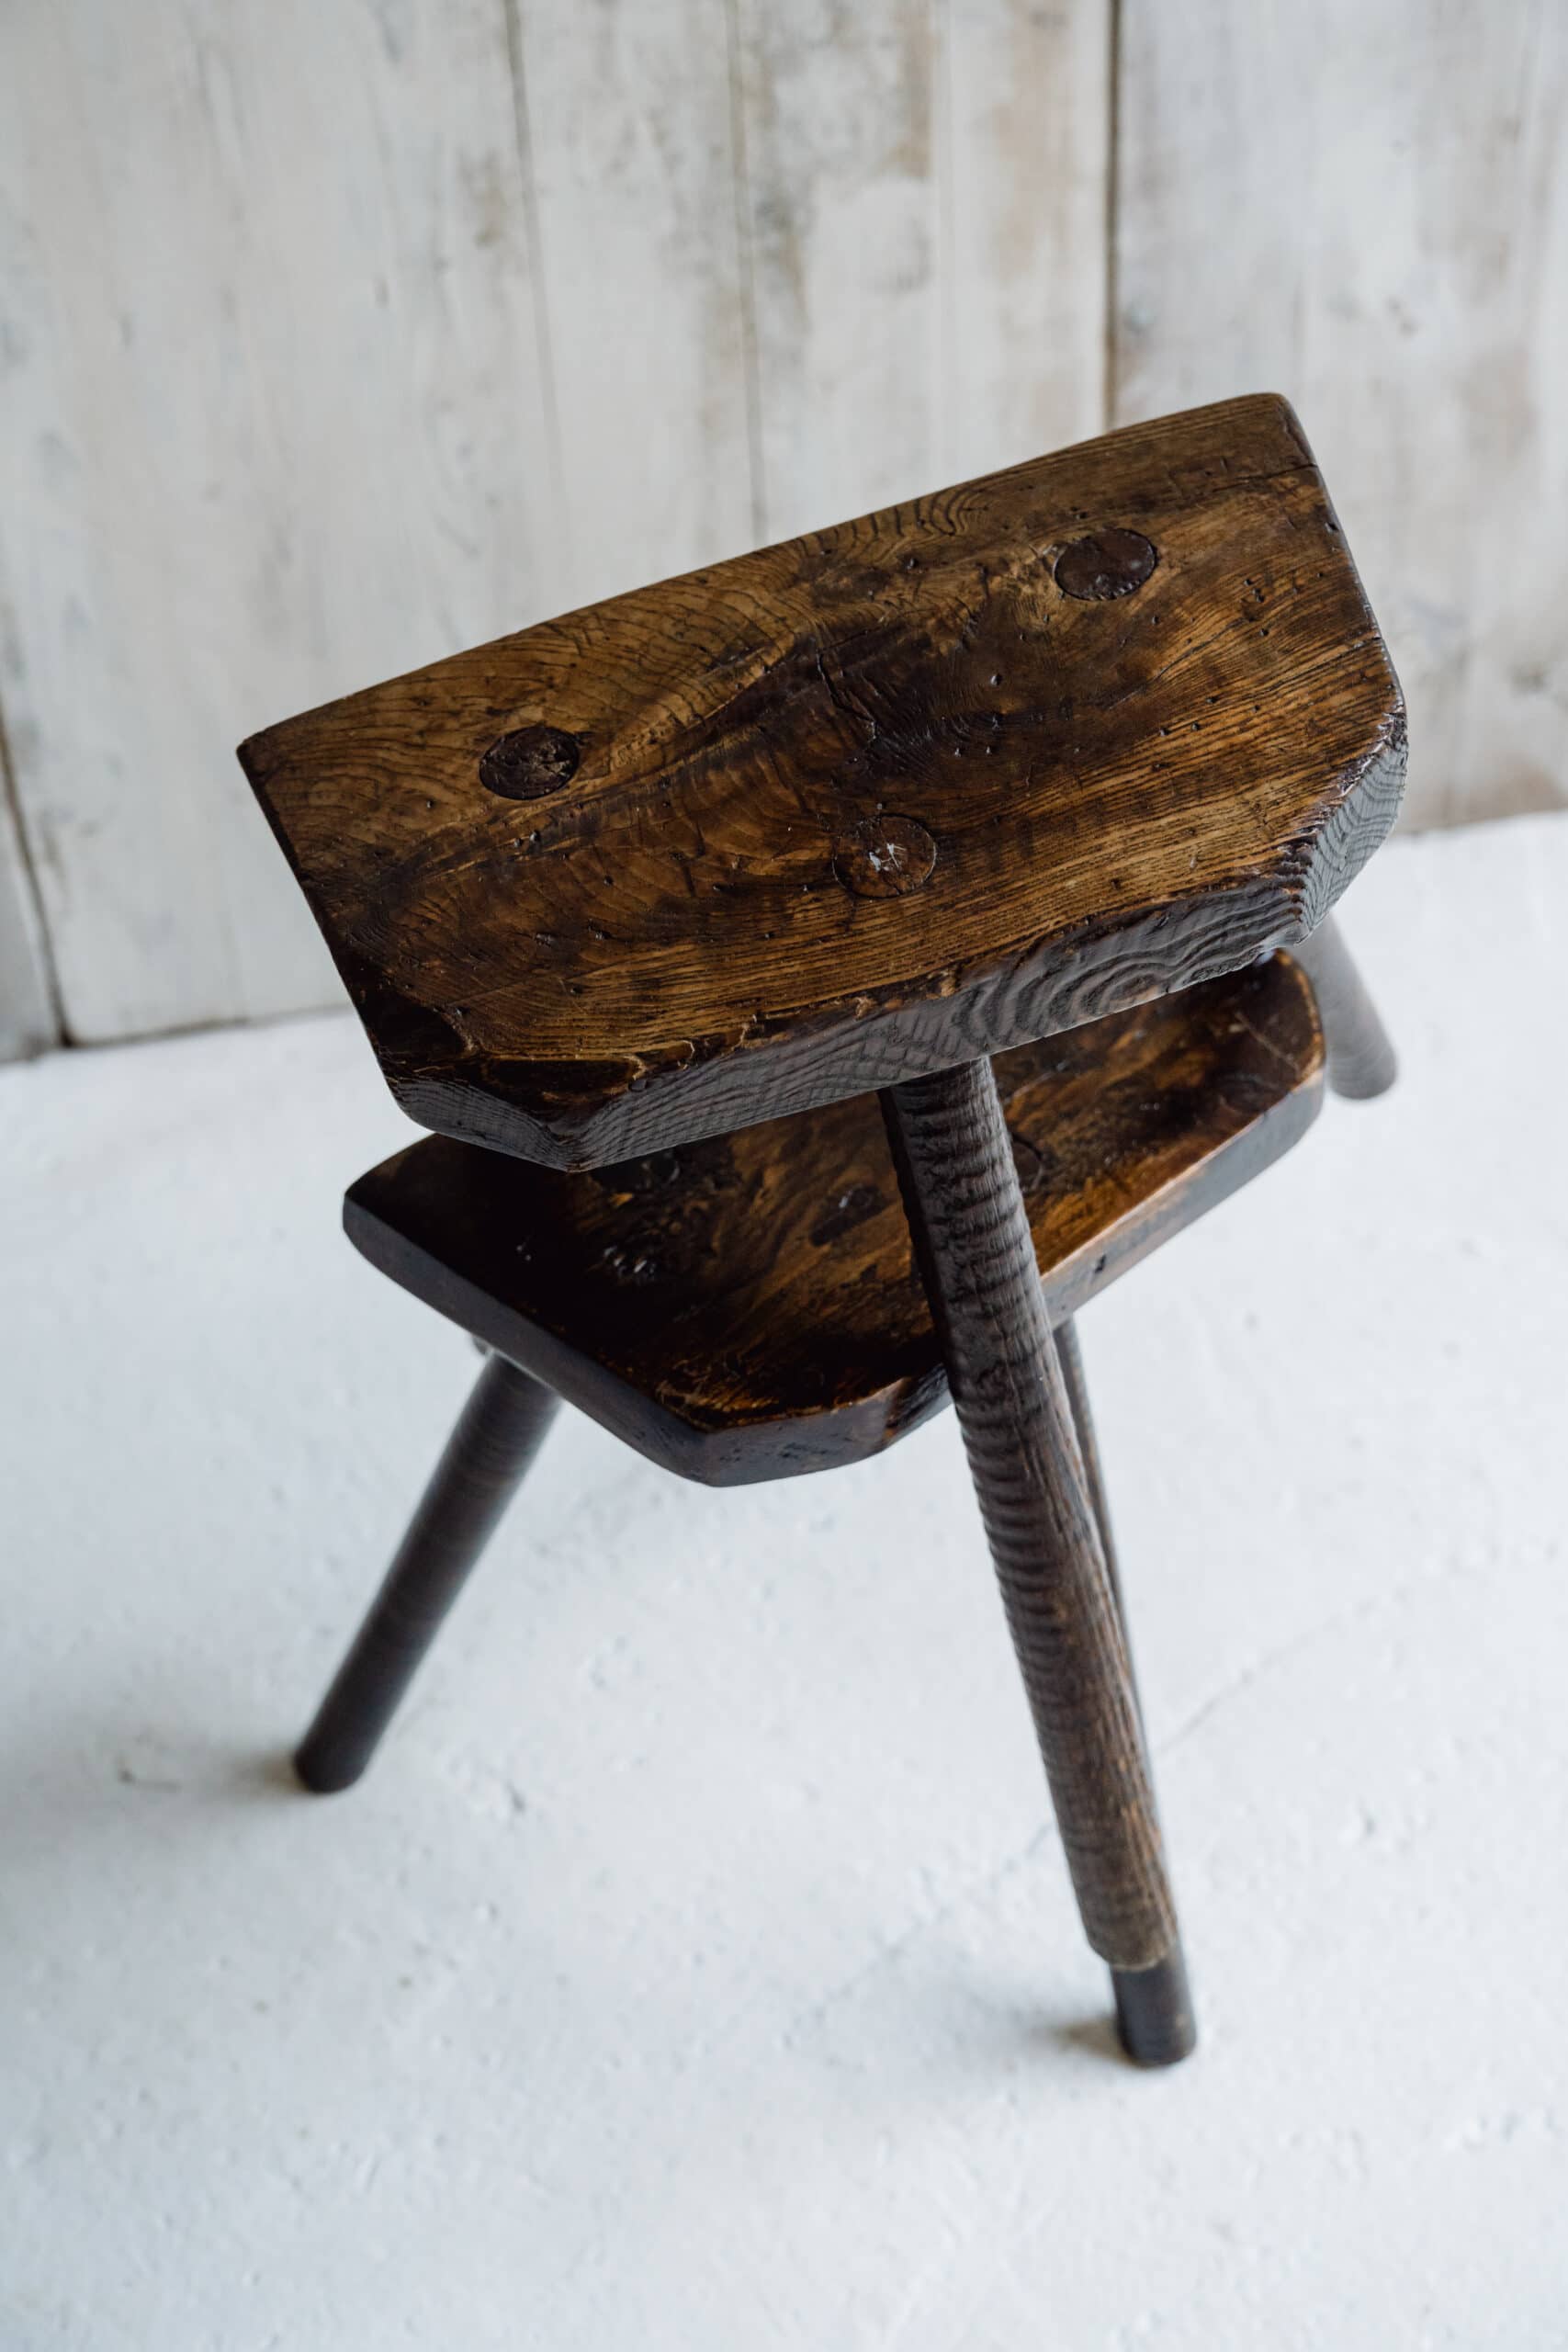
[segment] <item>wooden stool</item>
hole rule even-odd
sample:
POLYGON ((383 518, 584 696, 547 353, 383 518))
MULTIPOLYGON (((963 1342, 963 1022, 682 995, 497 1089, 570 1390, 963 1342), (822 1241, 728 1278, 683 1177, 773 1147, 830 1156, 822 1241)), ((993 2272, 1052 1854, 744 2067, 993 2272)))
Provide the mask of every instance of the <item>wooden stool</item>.
MULTIPOLYGON (((1147 2064, 1185 2055, 1193 2026, 1070 1316, 1085 1297, 1296 1140, 1317 1106, 1323 1045, 1312 988, 1278 948, 1308 937, 1393 821, 1405 757, 1400 693, 1311 455, 1286 403, 1260 396, 1166 419, 546 623, 265 731, 241 752, 404 1109, 440 1134, 371 1171, 347 1196, 347 1227, 368 1257, 494 1350, 378 1599, 299 1755, 307 1786, 337 1789, 356 1777, 562 1396, 681 1475, 728 1484, 848 1464, 893 1442, 953 1396, 1088 1937, 1111 1967, 1123 2045, 1147 2064)), ((1309 944, 1341 1091, 1373 1092, 1393 1074, 1385 1043, 1342 948, 1309 944)))

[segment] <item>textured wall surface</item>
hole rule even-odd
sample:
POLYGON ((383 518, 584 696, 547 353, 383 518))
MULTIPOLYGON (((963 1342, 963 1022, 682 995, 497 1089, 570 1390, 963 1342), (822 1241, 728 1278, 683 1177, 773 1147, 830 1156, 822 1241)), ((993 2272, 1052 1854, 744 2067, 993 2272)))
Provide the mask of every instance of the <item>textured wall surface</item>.
POLYGON ((232 743, 259 724, 556 610, 1194 399, 1272 386, 1299 399, 1412 691, 1416 823, 1543 806, 1563 796, 1563 450, 1552 425, 1568 398, 1568 17, 1540 1, 1140 0, 12 0, 0 16, 0 709, 10 760, 0 808, 0 1052, 290 1011, 336 1000, 333 974, 231 761, 232 743))
POLYGON ((1410 819, 1427 826, 1568 802, 1568 8, 1548 0, 1122 0, 1114 344, 1117 415, 1134 417, 1221 396, 1244 378, 1289 390, 1312 435, 1411 701, 1410 819))
POLYGON ((1190 2066, 1139 2076, 1111 2052, 1104 1973, 1083 1947, 952 1416, 864 1468, 727 1494, 683 1487, 565 1413, 368 1778, 348 1796, 308 1800, 281 1771, 476 1367, 466 1342, 358 1261, 335 1229, 342 1182, 406 1136, 352 1021, 336 1017, 45 1059, 0 1074, 6 1357, 0 1842, 0 2343, 10 2352, 1562 2352, 1568 2300, 1568 2042, 1562 2029, 1568 1826, 1562 1332, 1568 1323, 1567 1102, 1540 1074, 1558 1066, 1568 817, 1397 841, 1359 884, 1346 920, 1404 1055, 1400 1087, 1377 1103, 1330 1103, 1296 1152, 1091 1306, 1082 1323, 1204 2040, 1190 2066))

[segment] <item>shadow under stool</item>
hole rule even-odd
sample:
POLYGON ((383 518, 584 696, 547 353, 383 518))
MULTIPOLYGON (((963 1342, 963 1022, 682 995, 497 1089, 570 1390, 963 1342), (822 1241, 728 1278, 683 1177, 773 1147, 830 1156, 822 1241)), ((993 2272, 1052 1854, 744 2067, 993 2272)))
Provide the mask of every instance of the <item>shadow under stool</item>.
POLYGON ((347 1194, 347 1230, 372 1261, 492 1351, 379 1594, 297 1757, 301 1780, 322 1792, 355 1780, 563 1397, 671 1471, 721 1486, 842 1466, 882 1451, 953 1401, 1089 1941, 1110 1966, 1122 2045, 1145 2064, 1186 2055, 1194 2030, 1073 1317, 1089 1296, 1289 1148, 1315 1115, 1323 1081, 1365 1095, 1391 1081, 1393 1057, 1327 910, 1393 822, 1405 763, 1400 692, 1300 425, 1284 401, 1259 395, 1165 419, 565 616, 266 730, 241 752, 403 1108, 435 1133, 368 1173, 347 1194))

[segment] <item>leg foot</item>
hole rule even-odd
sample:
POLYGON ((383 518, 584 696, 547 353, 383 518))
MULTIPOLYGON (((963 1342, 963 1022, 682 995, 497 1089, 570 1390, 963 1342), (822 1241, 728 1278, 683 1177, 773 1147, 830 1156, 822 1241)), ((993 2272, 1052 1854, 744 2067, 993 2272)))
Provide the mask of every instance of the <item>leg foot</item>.
POLYGON ((1139 2066, 1156 2067, 1176 2064, 1190 2054, 1196 2044, 1195 2027, 1183 1958, 1179 1948, 1167 1958, 1144 1971, 1111 1971, 1119 2035, 1126 2054, 1139 2066))
MULTIPOLYGON (((1028 1224, 991 1064, 985 1061, 893 1088, 882 1099, 920 1271, 935 1323, 1087 1936, 1140 2009, 1141 1980, 1180 1972, 1177 1927, 1127 1651, 1061 1358, 1048 1324, 1028 1224)), ((1168 2030, 1168 2056, 1183 2054, 1168 2030)))
POLYGON ((535 1454, 558 1405, 552 1392, 498 1355, 490 1357, 406 1532, 387 1577, 294 1759, 298 1777, 312 1793, 336 1792, 362 1775, 416 1669, 535 1454))

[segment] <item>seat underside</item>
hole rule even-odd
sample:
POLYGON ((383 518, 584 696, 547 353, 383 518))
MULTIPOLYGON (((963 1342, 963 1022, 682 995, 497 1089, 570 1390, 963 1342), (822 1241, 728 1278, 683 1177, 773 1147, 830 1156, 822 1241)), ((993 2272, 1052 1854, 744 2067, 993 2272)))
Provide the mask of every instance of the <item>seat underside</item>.
MULTIPOLYGON (((441 1136, 420 1141, 368 1172, 346 1195, 344 1227, 372 1263, 666 1467, 710 1484, 743 1483, 849 1464, 882 1451, 946 1402, 946 1384, 875 1098, 867 1095, 586 1173, 563 1173, 441 1136)), ((1279 956, 1263 964, 998 1056, 995 1064, 1052 1317, 1057 1321, 1292 1146, 1314 1117, 1321 1098, 1322 1043, 1311 986, 1295 964, 1279 956)))

